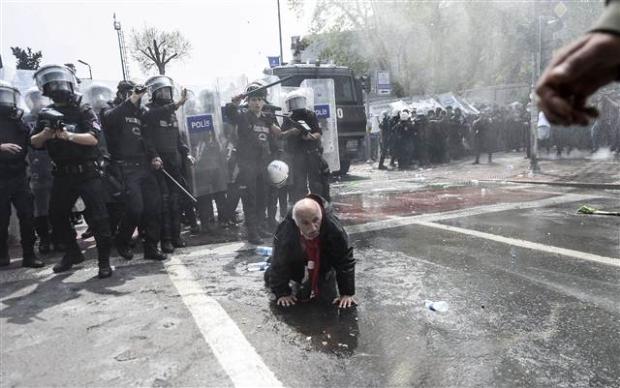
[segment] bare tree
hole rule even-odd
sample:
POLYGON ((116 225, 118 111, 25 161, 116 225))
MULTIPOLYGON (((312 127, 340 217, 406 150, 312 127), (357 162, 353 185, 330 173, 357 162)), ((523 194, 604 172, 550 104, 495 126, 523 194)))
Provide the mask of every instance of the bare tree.
POLYGON ((155 66, 161 75, 165 75, 166 65, 173 60, 181 60, 189 56, 191 49, 191 43, 177 30, 170 32, 160 30, 154 27, 145 26, 141 31, 132 30, 130 51, 132 56, 147 73, 155 66))

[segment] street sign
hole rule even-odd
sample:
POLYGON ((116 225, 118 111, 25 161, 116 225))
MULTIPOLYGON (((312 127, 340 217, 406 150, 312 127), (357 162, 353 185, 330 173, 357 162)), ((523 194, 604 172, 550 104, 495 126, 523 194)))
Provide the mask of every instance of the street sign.
POLYGON ((390 73, 386 71, 380 71, 378 72, 377 73, 377 94, 385 95, 387 94, 391 94, 391 90, 390 73))
POLYGON ((273 68, 277 66, 280 66, 280 57, 278 56, 269 56, 268 59, 269 64, 270 68, 273 68))

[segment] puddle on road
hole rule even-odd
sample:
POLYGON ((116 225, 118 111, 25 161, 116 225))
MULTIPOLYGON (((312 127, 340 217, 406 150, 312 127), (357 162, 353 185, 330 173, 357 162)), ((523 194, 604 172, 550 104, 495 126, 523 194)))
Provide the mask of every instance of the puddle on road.
POLYGON ((272 303, 270 307, 272 312, 275 317, 299 333, 304 337, 309 350, 313 350, 333 354, 340 357, 347 357, 352 355, 357 347, 360 333, 358 322, 357 308, 341 309, 325 303, 315 302, 309 302, 286 308, 281 308, 272 303))
POLYGON ((515 202, 538 200, 551 197, 553 194, 514 189, 492 187, 472 186, 449 187, 439 186, 438 187, 420 191, 380 192, 348 195, 336 198, 334 202, 334 207, 344 224, 357 224, 387 219, 394 216, 407 216, 456 210, 476 206, 515 202))

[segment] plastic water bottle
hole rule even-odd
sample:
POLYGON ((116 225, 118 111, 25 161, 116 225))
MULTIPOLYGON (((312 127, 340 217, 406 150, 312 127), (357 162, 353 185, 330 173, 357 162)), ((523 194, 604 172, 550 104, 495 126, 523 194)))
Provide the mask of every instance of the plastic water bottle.
POLYGON ((272 255, 273 249, 272 247, 264 246, 260 246, 256 248, 256 254, 257 254, 261 256, 268 257, 272 255))
POLYGON ((426 299, 425 304, 425 305, 429 310, 437 312, 444 312, 448 311, 448 306, 447 302, 443 301, 439 301, 435 302, 427 300, 426 299))
POLYGON ((247 270, 250 272, 264 271, 269 267, 269 263, 265 261, 254 263, 249 263, 247 266, 247 270))

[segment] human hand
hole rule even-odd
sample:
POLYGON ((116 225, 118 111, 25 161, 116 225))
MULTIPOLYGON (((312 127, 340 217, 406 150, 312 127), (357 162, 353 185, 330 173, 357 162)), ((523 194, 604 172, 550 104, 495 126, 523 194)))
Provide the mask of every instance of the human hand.
POLYGON ((537 86, 536 91, 539 97, 539 107, 551 123, 565 125, 577 124, 586 125, 590 119, 597 117, 598 113, 595 108, 586 106, 587 98, 601 87, 619 78, 620 72, 620 36, 608 33, 597 33, 588 34, 564 48, 556 55, 539 80, 537 86))
POLYGON ((315 134, 309 133, 305 133, 302 137, 303 140, 310 141, 317 140, 317 138, 315 134))
POLYGON ((191 166, 193 166, 194 165, 196 160, 192 155, 188 154, 187 157, 187 159, 191 166))
POLYGON ((233 104, 238 105, 239 105, 241 101, 245 98, 245 95, 243 94, 239 94, 241 95, 234 96, 231 101, 232 101, 233 104))
POLYGON ((288 295, 290 296, 285 296, 278 298, 277 303, 278 307, 279 306, 287 307, 295 305, 297 301, 296 297, 292 295, 288 295))
POLYGON ((340 308, 347 308, 352 307, 358 303, 355 301, 353 296, 343 295, 339 297, 334 299, 332 303, 334 304, 338 304, 339 309, 340 308))
POLYGON ((68 141, 69 141, 69 138, 70 134, 64 127, 60 130, 55 131, 54 137, 61 140, 68 141))
POLYGON ((22 147, 16 144, 12 143, 4 143, 0 144, 0 152, 7 152, 13 154, 17 154, 22 151, 22 147))
POLYGON ((158 170, 162 168, 163 164, 163 162, 161 158, 160 157, 156 157, 152 159, 152 167, 156 170, 158 170))

